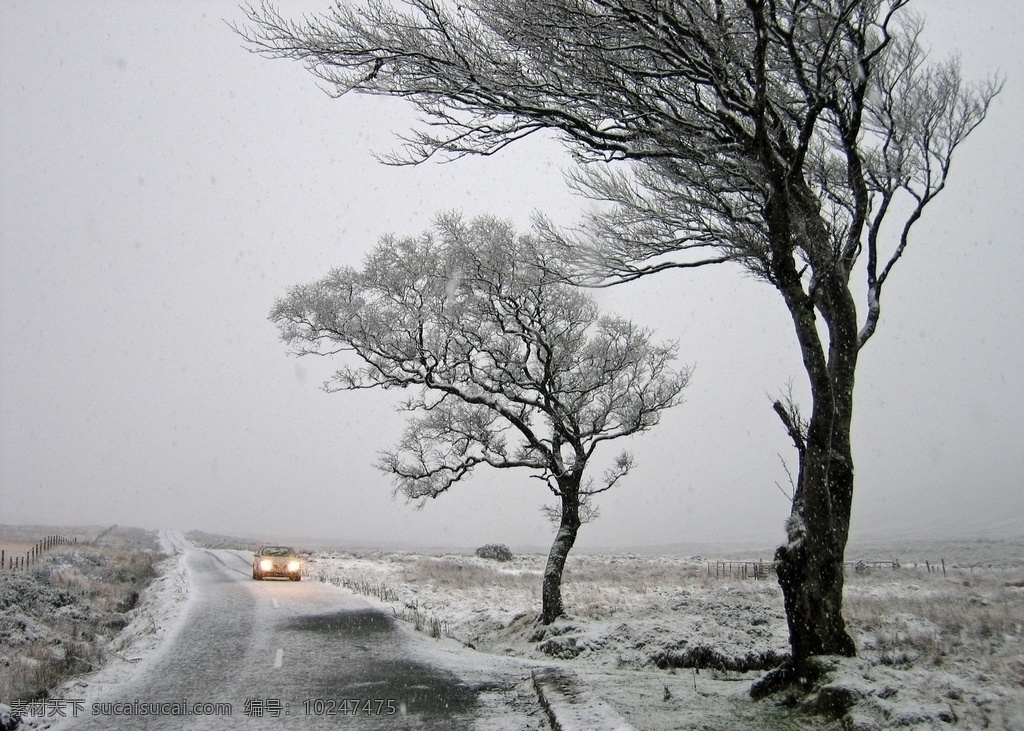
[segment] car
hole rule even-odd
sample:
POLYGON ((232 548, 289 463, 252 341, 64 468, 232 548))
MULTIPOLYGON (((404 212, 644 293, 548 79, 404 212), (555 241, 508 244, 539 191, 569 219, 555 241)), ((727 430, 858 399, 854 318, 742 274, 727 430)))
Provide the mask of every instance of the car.
POLYGON ((254 555, 252 567, 252 575, 254 580, 262 580, 267 577, 278 577, 300 582, 303 564, 301 559, 294 549, 285 546, 267 545, 261 547, 254 555))

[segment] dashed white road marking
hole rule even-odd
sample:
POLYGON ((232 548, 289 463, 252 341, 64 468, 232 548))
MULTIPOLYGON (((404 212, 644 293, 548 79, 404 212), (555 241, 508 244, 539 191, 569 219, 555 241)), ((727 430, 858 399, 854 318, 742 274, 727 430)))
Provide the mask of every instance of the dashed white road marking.
POLYGON ((283 648, 278 648, 275 655, 274 664, 274 668, 281 668, 283 664, 283 648))
POLYGON ((279 608, 279 603, 277 599, 276 598, 272 598, 272 604, 274 608, 279 608))

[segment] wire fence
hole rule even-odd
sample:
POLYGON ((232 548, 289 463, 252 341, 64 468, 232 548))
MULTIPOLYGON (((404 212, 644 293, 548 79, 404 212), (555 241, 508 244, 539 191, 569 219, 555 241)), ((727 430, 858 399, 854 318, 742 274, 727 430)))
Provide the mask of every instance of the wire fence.
POLYGON ((773 562, 757 561, 716 561, 707 563, 707 576, 712 577, 712 563, 714 567, 714 578, 734 578, 759 580, 768 578, 775 570, 773 562))
POLYGON ((61 535, 50 535, 41 539, 22 555, 12 553, 8 555, 6 549, 0 549, 0 570, 27 570, 37 563, 45 552, 56 546, 65 545, 77 545, 79 539, 75 538, 71 539, 61 535))
MULTIPOLYGON (((768 578, 775 573, 775 563, 770 561, 723 561, 707 561, 707 576, 718 579, 731 578, 760 580, 768 578)), ((845 570, 860 574, 879 569, 897 570, 901 569, 916 570, 924 569, 928 573, 940 573, 944 576, 948 575, 944 558, 935 563, 928 560, 904 564, 897 558, 886 560, 861 560, 844 562, 845 570)))

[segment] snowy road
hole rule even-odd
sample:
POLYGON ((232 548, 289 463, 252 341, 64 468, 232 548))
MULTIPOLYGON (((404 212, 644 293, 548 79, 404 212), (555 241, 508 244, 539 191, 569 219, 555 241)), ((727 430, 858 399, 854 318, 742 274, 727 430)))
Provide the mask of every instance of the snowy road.
POLYGON ((341 588, 310 581, 252 581, 250 552, 193 548, 179 534, 167 537, 185 554, 190 597, 183 605, 184 615, 154 655, 143 662, 130 679, 87 701, 76 718, 54 728, 79 730, 106 729, 524 729, 541 728, 535 702, 524 688, 529 668, 504 658, 481 655, 409 632, 387 614, 341 588))

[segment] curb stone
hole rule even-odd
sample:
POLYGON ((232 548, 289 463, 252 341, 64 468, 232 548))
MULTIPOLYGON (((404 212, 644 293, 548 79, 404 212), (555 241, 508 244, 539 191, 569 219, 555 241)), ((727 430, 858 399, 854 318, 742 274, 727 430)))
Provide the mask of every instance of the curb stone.
POLYGON ((571 670, 558 668, 546 668, 532 672, 533 683, 541 704, 548 715, 553 731, 634 731, 633 727, 615 710, 585 687, 571 670))

